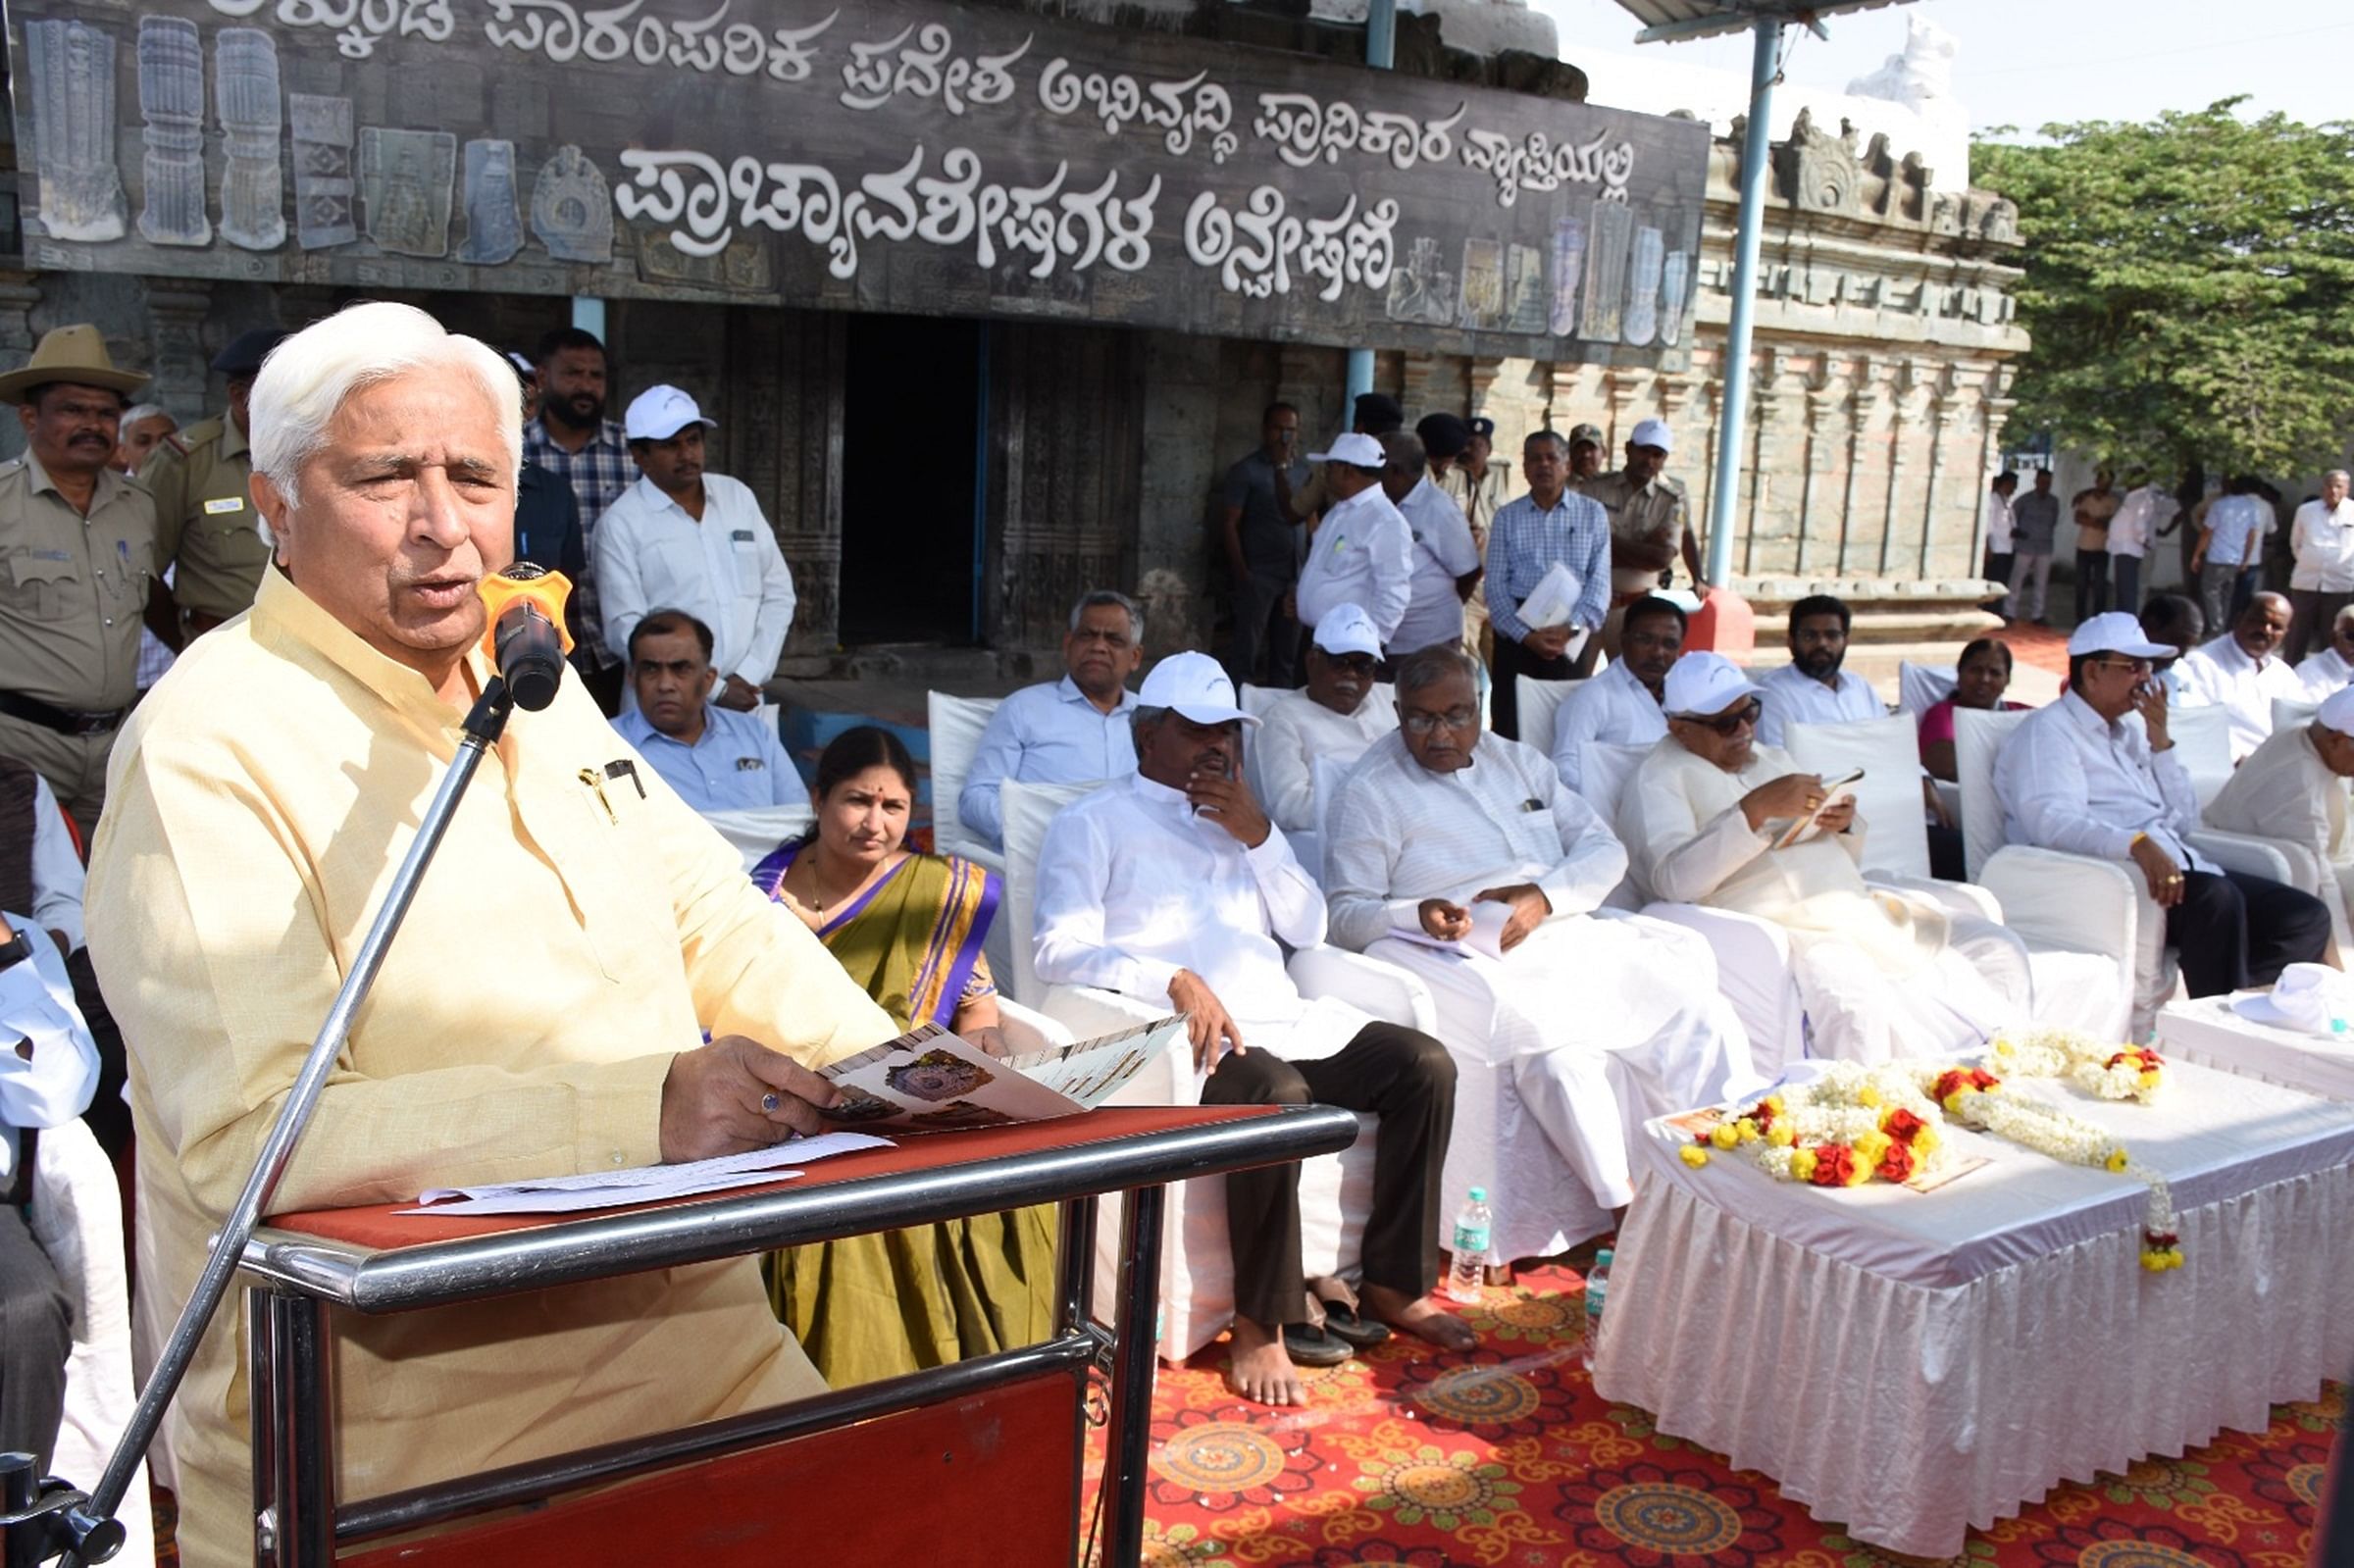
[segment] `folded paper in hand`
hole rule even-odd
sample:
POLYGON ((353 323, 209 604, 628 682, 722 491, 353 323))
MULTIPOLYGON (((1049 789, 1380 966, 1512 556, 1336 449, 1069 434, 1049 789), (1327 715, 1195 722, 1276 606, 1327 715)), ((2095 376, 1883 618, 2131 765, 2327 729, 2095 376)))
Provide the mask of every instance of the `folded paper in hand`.
POLYGON ((825 1114, 839 1124, 925 1132, 1048 1119, 1098 1107, 1185 1033, 1185 1016, 1178 1015, 1086 1042, 1006 1058, 996 1057, 936 1025, 926 1024, 892 1041, 829 1065, 820 1074, 833 1083, 841 1097, 825 1114))
POLYGON ((831 1133, 812 1138, 795 1138, 766 1148, 705 1160, 462 1188, 429 1189, 419 1195, 420 1206, 401 1213, 467 1216, 575 1212, 650 1202, 799 1177, 798 1167, 835 1154, 890 1145, 891 1139, 854 1133, 831 1133))
POLYGON ((1555 561, 1518 607, 1519 618, 1532 629, 1543 630, 1569 624, 1582 592, 1582 580, 1562 562, 1555 561))
POLYGON ((1823 801, 1817 807, 1791 820, 1772 841, 1771 848, 1778 850, 1791 847, 1815 831, 1821 815, 1841 801, 1854 796, 1856 784, 1866 776, 1864 770, 1859 768, 1843 777, 1825 782, 1823 801))

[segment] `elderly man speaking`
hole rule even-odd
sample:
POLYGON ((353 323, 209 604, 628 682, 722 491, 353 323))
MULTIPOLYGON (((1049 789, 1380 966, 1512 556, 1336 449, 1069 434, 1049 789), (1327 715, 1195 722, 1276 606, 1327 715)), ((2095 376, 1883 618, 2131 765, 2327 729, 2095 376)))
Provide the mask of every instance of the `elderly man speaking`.
POLYGON ((1333 939, 1422 975, 1431 989, 1449 1048, 1506 1067, 1524 1114, 1461 1105, 1451 1187, 1485 1186, 1494 1203, 1493 1262, 1556 1251, 1602 1230, 1631 1198, 1626 1138, 1644 1120, 1741 1091, 1751 1075, 1747 1035, 1717 989, 1713 955, 1699 936, 1658 921, 1594 913, 1625 873, 1626 852, 1582 798, 1562 785, 1550 759, 1535 748, 1479 731, 1474 661, 1458 645, 1438 645, 1407 656, 1396 674, 1398 729, 1370 747, 1340 788, 1331 807, 1325 871, 1333 939), (1505 912, 1496 950, 1471 943, 1475 910, 1505 912))
MULTIPOLYGON (((513 373, 494 352, 404 305, 373 302, 310 327, 275 352, 252 387, 253 498, 275 541, 253 609, 195 643, 139 708, 115 752, 86 892, 96 966, 128 1041, 140 1168, 139 1285, 168 1314, 186 1296, 449 759, 466 710, 489 677, 478 582, 508 564, 521 437, 513 373)), ((699 1159, 815 1130, 833 1091, 807 1068, 890 1038, 894 1028, 797 921, 750 887, 734 853, 656 778, 614 734, 584 690, 568 685, 542 713, 518 712, 458 810, 276 1198, 284 1209, 409 1200, 425 1189, 699 1159)), ((823 1386, 770 1312, 754 1259, 653 1273, 423 1314, 345 1320, 335 1345, 337 1494, 349 1500, 792 1399, 823 1386)), ((181 1485, 180 1550, 191 1566, 252 1560, 243 1331, 233 1311, 214 1321, 171 1418, 181 1485)))
POLYGON ((1873 1062, 1980 1044, 1995 1028, 2028 1013, 2029 979, 2025 950, 2012 934, 1988 922, 1945 914, 1924 901, 1868 885, 1861 873, 1862 828, 1851 796, 1831 797, 1821 778, 1798 771, 1786 752, 1755 741, 1763 695, 1742 670, 1717 653, 1682 657, 1666 679, 1663 702, 1669 733, 1634 772, 1620 801, 1618 826, 1640 880, 1658 898, 1733 909, 1780 925, 1792 935, 1795 978, 1808 1014, 1813 1055, 1873 1062))

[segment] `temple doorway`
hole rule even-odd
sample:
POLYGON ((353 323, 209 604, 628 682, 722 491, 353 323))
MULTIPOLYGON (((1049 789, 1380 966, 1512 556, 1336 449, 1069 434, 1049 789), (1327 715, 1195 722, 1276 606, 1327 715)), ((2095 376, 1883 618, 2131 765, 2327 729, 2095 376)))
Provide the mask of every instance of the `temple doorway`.
POLYGON ((985 531, 980 495, 986 400, 985 326, 969 321, 855 313, 847 317, 844 386, 839 639, 846 647, 897 642, 971 645, 981 640, 980 597, 985 531))

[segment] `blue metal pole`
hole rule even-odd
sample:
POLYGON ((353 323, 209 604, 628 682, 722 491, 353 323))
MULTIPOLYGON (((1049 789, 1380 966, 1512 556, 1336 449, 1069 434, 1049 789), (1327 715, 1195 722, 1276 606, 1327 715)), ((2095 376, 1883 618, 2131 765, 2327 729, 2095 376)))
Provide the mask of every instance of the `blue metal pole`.
MULTIPOLYGON (((1373 69, 1388 70, 1395 66, 1396 0, 1369 0, 1366 40, 1366 64, 1373 69)), ((1356 398, 1373 389, 1374 355, 1369 347, 1350 350, 1347 364, 1345 409, 1353 417, 1356 398)))
POLYGON ((1762 18, 1755 23, 1752 89, 1742 153, 1741 191, 1729 326, 1721 364, 1722 397, 1706 548, 1705 575, 1708 585, 1723 586, 1730 573, 1733 522, 1738 494, 1747 412, 1754 299, 1765 197, 1768 175, 1771 103, 1783 23, 1762 18))

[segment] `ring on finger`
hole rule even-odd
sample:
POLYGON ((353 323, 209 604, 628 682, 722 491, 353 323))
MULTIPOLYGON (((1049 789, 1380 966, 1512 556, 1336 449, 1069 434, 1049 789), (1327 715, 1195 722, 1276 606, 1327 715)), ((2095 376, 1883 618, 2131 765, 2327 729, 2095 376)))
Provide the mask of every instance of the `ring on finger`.
POLYGON ((773 1116, 781 1109, 782 1097, 778 1092, 772 1090, 763 1094, 760 1103, 762 1114, 768 1116, 773 1116))

